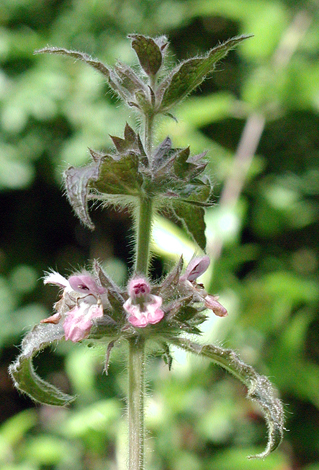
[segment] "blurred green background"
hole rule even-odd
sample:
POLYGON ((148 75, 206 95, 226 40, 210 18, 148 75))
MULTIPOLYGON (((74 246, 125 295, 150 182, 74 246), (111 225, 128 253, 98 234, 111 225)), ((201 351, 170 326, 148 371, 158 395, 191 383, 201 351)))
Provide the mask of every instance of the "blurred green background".
MULTIPOLYGON (((273 0, 2 0, 0 4, 0 191, 1 207, 0 260, 0 337, 1 357, 0 380, 0 467, 9 470, 126 469, 125 389, 126 385, 125 345, 114 350, 108 378, 102 372, 105 349, 65 344, 41 354, 36 361, 38 373, 66 391, 80 395, 69 409, 37 406, 14 390, 6 369, 18 353, 21 338, 34 324, 51 313, 57 289, 42 286, 42 273, 50 267, 65 275, 85 264, 89 258, 98 257, 119 282, 125 282, 131 262, 129 246, 131 221, 128 214, 97 210, 92 216, 97 228, 94 234, 83 228, 72 213, 61 187, 61 173, 69 165, 82 165, 88 160, 87 147, 106 151, 111 145, 108 134, 122 135, 126 120, 135 127, 136 117, 110 94, 102 76, 83 64, 61 57, 32 55, 35 49, 53 45, 85 51, 111 65, 119 58, 133 65, 137 62, 126 35, 135 32, 150 35, 167 34, 171 41, 171 61, 177 61, 205 51, 234 35, 248 32, 256 35, 223 60, 212 77, 176 110, 177 123, 167 117, 160 122, 157 139, 170 135, 175 146, 191 146, 193 154, 208 149, 209 172, 214 182, 217 205, 207 211, 208 252, 215 261, 205 280, 212 293, 220 293, 221 302, 230 310, 227 319, 213 318, 206 323, 202 342, 214 342, 236 349, 243 359, 275 383, 285 404, 287 428, 282 446, 265 461, 247 461, 245 456, 260 451, 265 444, 266 429, 260 411, 245 398, 245 388, 219 368, 176 351, 172 372, 153 354, 148 363, 147 468, 151 470, 319 470, 319 286, 318 279, 319 245, 319 14, 317 1, 273 0)), ((189 258, 195 248, 179 227, 164 219, 158 219, 154 233, 154 276, 163 274, 182 252, 189 258)))

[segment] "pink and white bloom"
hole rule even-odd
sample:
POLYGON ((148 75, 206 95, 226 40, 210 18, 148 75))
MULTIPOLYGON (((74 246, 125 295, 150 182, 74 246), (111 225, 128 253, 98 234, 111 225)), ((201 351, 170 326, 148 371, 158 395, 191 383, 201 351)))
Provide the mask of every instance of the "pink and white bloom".
POLYGON ((94 320, 103 316, 103 294, 106 294, 106 289, 98 284, 92 275, 88 274, 82 274, 74 275, 67 279, 55 272, 50 272, 44 279, 44 284, 53 284, 63 288, 63 294, 62 299, 66 300, 63 304, 68 306, 69 310, 65 311, 59 311, 48 318, 41 321, 43 323, 57 323, 63 318, 63 327, 65 334, 65 339, 77 342, 87 338, 93 325, 94 320))
POLYGON ((161 308, 162 304, 162 297, 150 294, 151 289, 149 283, 143 278, 140 277, 130 280, 128 287, 129 298, 123 305, 124 310, 128 313, 128 321, 135 327, 143 328, 150 324, 155 324, 161 321, 164 316, 164 312, 161 308))

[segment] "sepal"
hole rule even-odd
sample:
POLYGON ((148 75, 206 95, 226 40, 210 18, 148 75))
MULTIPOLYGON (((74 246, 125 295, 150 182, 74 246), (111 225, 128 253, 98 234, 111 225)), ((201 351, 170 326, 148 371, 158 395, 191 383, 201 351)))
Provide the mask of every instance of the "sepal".
POLYGON ((40 351, 58 341, 62 340, 64 336, 64 331, 61 324, 43 323, 34 327, 32 331, 26 335, 22 342, 22 347, 21 352, 17 359, 9 368, 9 372, 13 380, 15 387, 22 392, 27 394, 34 400, 44 404, 59 406, 64 406, 74 401, 76 397, 65 394, 51 384, 40 378, 36 373, 33 366, 32 360, 40 351))
POLYGON ((253 368, 242 361, 235 352, 229 349, 225 349, 212 345, 206 345, 202 346, 187 339, 176 337, 171 337, 170 342, 180 348, 192 353, 209 358, 216 364, 224 368, 242 382, 249 389, 246 397, 258 403, 264 414, 268 429, 268 441, 265 450, 260 454, 247 457, 251 459, 254 458, 264 459, 279 446, 283 438, 284 426, 284 414, 282 402, 277 397, 277 392, 268 379, 264 376, 258 374, 253 368))

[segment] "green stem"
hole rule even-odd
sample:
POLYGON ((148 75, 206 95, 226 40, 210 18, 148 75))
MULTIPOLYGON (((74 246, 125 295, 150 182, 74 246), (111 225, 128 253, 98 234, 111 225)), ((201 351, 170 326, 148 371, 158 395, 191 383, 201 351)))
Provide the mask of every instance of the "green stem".
POLYGON ((153 137, 153 133, 154 121, 155 115, 151 111, 150 113, 145 115, 145 123, 144 140, 145 150, 149 160, 149 161, 151 165, 152 159, 152 153, 153 137))
POLYGON ((141 337, 129 339, 129 388, 128 405, 129 427, 129 470, 144 470, 144 442, 145 438, 144 421, 144 393, 145 381, 144 377, 145 365, 145 340, 141 337))
POLYGON ((140 200, 139 214, 138 218, 136 251, 136 259, 135 272, 147 275, 149 263, 150 253, 150 247, 152 227, 153 206, 153 202, 151 198, 147 197, 141 197, 140 200))
MULTIPOLYGON (((129 381, 128 404, 129 432, 129 470, 144 470, 144 449, 145 435, 144 424, 145 366, 145 339, 138 335, 133 338, 129 339, 129 381)), ((136 260, 134 272, 143 275, 147 275, 149 266, 151 234, 152 230, 153 202, 152 198, 145 195, 141 195, 139 203, 136 237, 136 260)), ((149 160, 151 163, 153 132, 154 114, 150 112, 145 118, 145 128, 144 137, 145 149, 149 160)))

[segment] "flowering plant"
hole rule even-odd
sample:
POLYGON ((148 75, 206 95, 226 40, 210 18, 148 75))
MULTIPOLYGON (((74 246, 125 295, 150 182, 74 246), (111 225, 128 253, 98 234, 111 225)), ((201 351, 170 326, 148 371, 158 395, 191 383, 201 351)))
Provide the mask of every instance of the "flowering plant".
POLYGON ((258 402, 264 413, 268 427, 268 443, 264 452, 254 457, 264 458, 281 443, 283 432, 283 409, 274 389, 266 377, 260 375, 242 361, 234 351, 211 345, 200 345, 192 340, 192 336, 200 334, 200 325, 207 319, 207 309, 222 318, 228 313, 215 296, 208 293, 198 279, 208 268, 210 261, 207 255, 195 256, 184 270, 182 257, 168 275, 159 282, 153 283, 148 278, 152 224, 155 214, 164 210, 181 223, 203 252, 206 246, 204 212, 206 207, 212 205, 212 187, 210 179, 203 173, 207 164, 204 159, 205 153, 191 156, 189 148, 174 148, 169 137, 155 147, 153 133, 155 119, 159 115, 172 116, 171 109, 199 85, 214 69, 216 62, 249 36, 235 37, 211 49, 206 55, 185 60, 167 72, 163 66, 168 44, 166 37, 152 38, 136 34, 129 36, 139 61, 140 73, 120 62, 111 68, 83 53, 57 48, 44 48, 36 53, 63 54, 83 61, 96 69, 104 75, 110 87, 128 106, 139 114, 142 124, 142 138, 126 123, 124 138, 110 136, 116 149, 108 154, 89 149, 93 161, 81 168, 70 167, 64 174, 66 193, 76 214, 88 228, 95 229, 88 208, 88 201, 99 201, 103 206, 114 205, 119 208, 130 208, 134 219, 134 234, 135 263, 133 272, 126 288, 118 286, 104 271, 97 259, 92 262, 92 270, 75 273, 67 279, 56 272, 48 272, 43 283, 57 285, 61 291, 60 299, 54 304, 54 314, 40 322, 23 340, 21 352, 15 363, 10 366, 10 372, 16 387, 39 402, 61 406, 72 402, 75 398, 62 392, 40 378, 33 368, 32 359, 39 351, 57 341, 79 342, 86 339, 103 341, 106 346, 105 371, 107 371, 112 349, 116 342, 124 339, 129 349, 129 380, 128 403, 129 431, 129 469, 136 470, 144 469, 144 416, 143 412, 145 343, 151 339, 156 341, 170 369, 172 361, 170 345, 208 358, 231 373, 248 387, 248 398, 258 402))

